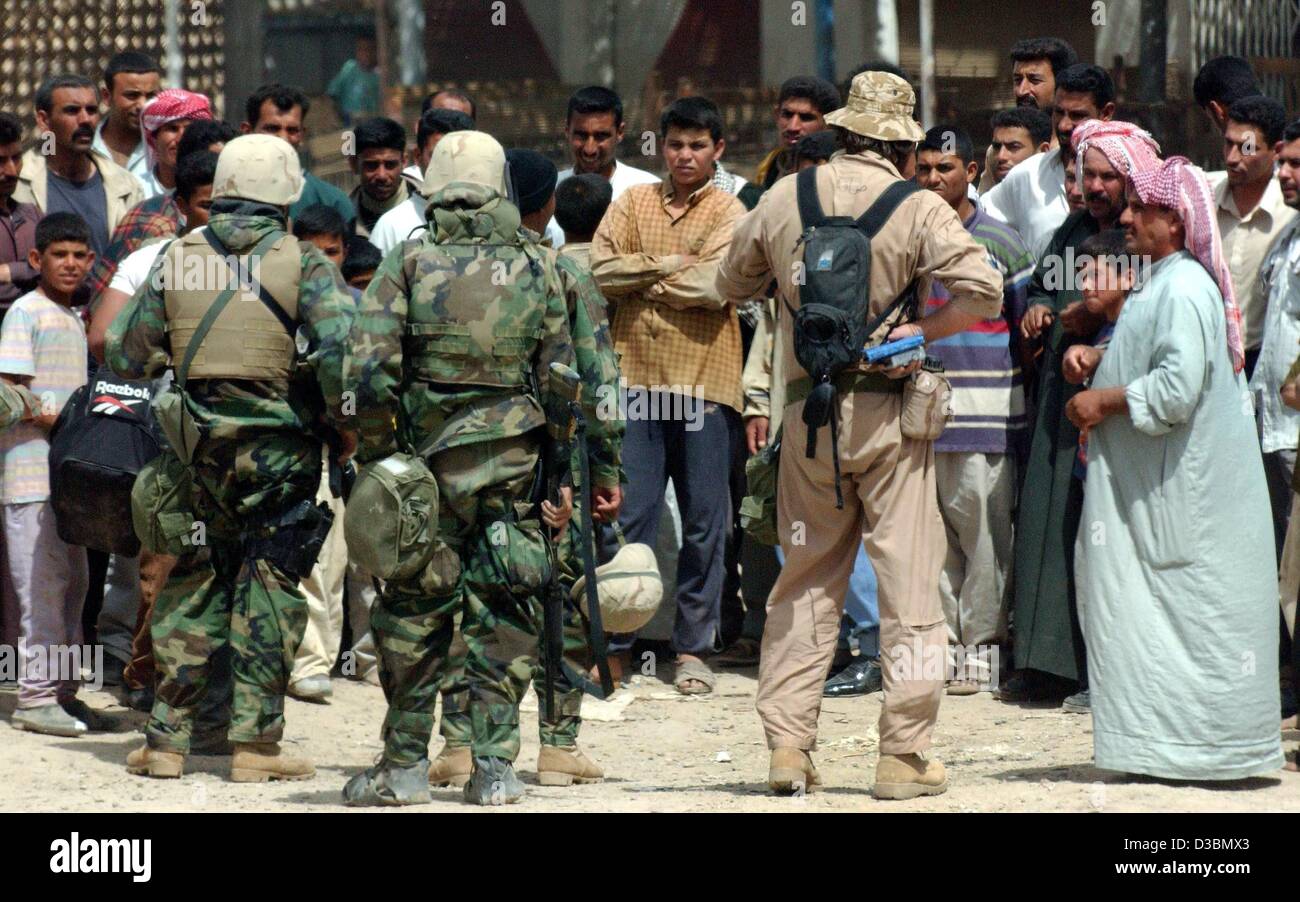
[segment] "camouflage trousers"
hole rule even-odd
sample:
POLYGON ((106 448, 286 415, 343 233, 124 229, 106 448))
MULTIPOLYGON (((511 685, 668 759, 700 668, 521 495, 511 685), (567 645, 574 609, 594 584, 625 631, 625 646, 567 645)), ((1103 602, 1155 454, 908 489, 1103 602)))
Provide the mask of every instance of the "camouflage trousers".
MULTIPOLYGON (((574 539, 581 515, 582 494, 576 491, 573 517, 556 548, 561 581, 567 595, 563 611, 562 650, 563 665, 558 670, 555 687, 556 718, 548 718, 545 706, 545 642, 539 643, 538 655, 534 662, 533 683, 539 703, 539 740, 542 745, 572 747, 576 745, 581 722, 582 689, 575 685, 569 674, 585 674, 593 663, 585 626, 577 606, 568 596, 573 585, 582 573, 582 564, 574 539)), ((446 673, 439 689, 442 702, 440 733, 449 748, 471 746, 472 732, 469 710, 469 686, 465 671, 467 648, 458 628, 451 643, 446 673)))
POLYGON ((272 742, 281 740, 284 727, 284 697, 292 665, 307 622, 306 601, 295 580, 268 561, 246 559, 238 546, 218 544, 179 558, 155 603, 151 631, 159 681, 146 734, 150 747, 187 754, 197 714, 210 686, 213 658, 228 647, 233 671, 232 710, 228 738, 233 742, 272 742))
MULTIPOLYGON (((557 716, 553 719, 547 717, 545 707, 545 650, 543 642, 534 671, 533 683, 539 702, 539 740, 542 745, 569 747, 576 745, 581 722, 582 689, 573 685, 564 667, 559 669, 554 690, 557 716)), ((439 730, 448 748, 471 746, 472 729, 469 711, 469 687, 465 672, 467 646, 458 630, 451 644, 447 670, 440 687, 442 706, 439 730)), ((576 673, 585 673, 590 666, 590 655, 587 635, 577 610, 571 602, 565 601, 563 626, 563 660, 576 673)))
POLYGON ((519 703, 533 677, 542 617, 542 594, 551 574, 551 554, 540 520, 530 519, 531 505, 525 502, 535 476, 538 453, 535 439, 516 437, 450 449, 435 457, 432 466, 441 486, 439 535, 446 546, 421 576, 405 582, 387 581, 370 620, 380 663, 380 677, 389 706, 383 729, 386 761, 408 767, 428 755, 439 688, 449 669, 457 613, 464 645, 464 706, 474 756, 516 759, 519 749, 519 703))

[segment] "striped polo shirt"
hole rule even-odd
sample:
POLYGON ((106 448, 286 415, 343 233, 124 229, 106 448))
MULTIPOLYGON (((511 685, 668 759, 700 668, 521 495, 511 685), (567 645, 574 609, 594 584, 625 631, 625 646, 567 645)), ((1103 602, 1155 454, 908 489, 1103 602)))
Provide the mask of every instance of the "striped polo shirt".
MULTIPOLYGON (((979 323, 965 331, 927 345, 927 353, 943 362, 953 389, 954 418, 935 444, 935 452, 1018 453, 1028 427, 1021 369, 1014 350, 1021 317, 1025 311, 1028 287, 1034 270, 1034 260, 1019 235, 1012 228, 978 208, 963 224, 976 242, 986 249, 987 262, 1003 276, 1003 315, 979 323)), ((950 296, 944 286, 935 279, 925 308, 928 316, 944 305, 950 296)))

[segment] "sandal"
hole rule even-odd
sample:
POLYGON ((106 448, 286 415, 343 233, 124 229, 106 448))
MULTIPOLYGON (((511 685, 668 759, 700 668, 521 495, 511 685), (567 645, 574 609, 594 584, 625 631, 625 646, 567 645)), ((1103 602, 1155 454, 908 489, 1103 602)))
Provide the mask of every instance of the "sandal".
POLYGON ((693 660, 677 662, 674 680, 674 685, 678 692, 684 695, 697 695, 711 693, 716 683, 716 676, 704 662, 693 660))
POLYGON ((748 667, 758 665, 761 647, 760 641, 748 638, 740 638, 719 654, 712 659, 716 665, 724 667, 748 667))

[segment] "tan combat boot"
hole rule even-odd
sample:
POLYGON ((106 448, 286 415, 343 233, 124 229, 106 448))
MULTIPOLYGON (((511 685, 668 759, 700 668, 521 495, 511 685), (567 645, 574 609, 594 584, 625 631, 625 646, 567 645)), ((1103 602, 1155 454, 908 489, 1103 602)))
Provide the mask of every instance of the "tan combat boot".
POLYGON ((769 788, 777 794, 796 794, 813 792, 821 786, 820 778, 808 753, 801 749, 790 747, 779 747, 772 750, 769 773, 769 788))
POLYGON ((449 746, 445 743, 437 758, 430 764, 427 778, 432 786, 461 788, 469 781, 473 768, 471 749, 467 746, 449 746))
POLYGON ((537 769, 539 784, 545 786, 568 786, 575 783, 582 784, 601 783, 604 778, 604 771, 586 756, 577 746, 569 747, 560 747, 544 745, 539 750, 537 769))
POLYGON ((126 765, 128 773, 135 775, 145 775, 156 778, 178 778, 182 776, 184 759, 182 754, 153 749, 146 744, 130 752, 127 758, 126 765))
POLYGON ((896 756, 882 754, 877 765, 873 793, 877 799, 905 800, 924 795, 940 795, 949 787, 944 766, 938 760, 925 758, 918 754, 896 756))
POLYGON ((296 781, 309 779, 315 776, 315 769, 311 762, 304 757, 284 752, 276 742, 242 743, 236 742, 234 746, 231 768, 231 781, 239 783, 256 783, 278 780, 296 781))

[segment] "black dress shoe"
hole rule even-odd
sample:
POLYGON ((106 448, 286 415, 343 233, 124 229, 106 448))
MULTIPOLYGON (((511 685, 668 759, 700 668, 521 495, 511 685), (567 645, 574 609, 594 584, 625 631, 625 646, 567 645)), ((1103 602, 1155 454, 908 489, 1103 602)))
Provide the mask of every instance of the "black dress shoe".
POLYGON ((1077 683, 1057 676, 1036 671, 1024 670, 999 685, 994 692, 994 699, 1006 702, 1059 702, 1078 691, 1079 687, 1077 683))
POLYGON ((867 695, 882 690, 882 675, 878 659, 867 658, 860 656, 825 683, 823 696, 836 698, 867 695))
POLYGON ((856 659, 849 647, 837 648, 828 672, 828 680, 833 678, 855 661, 856 659))

